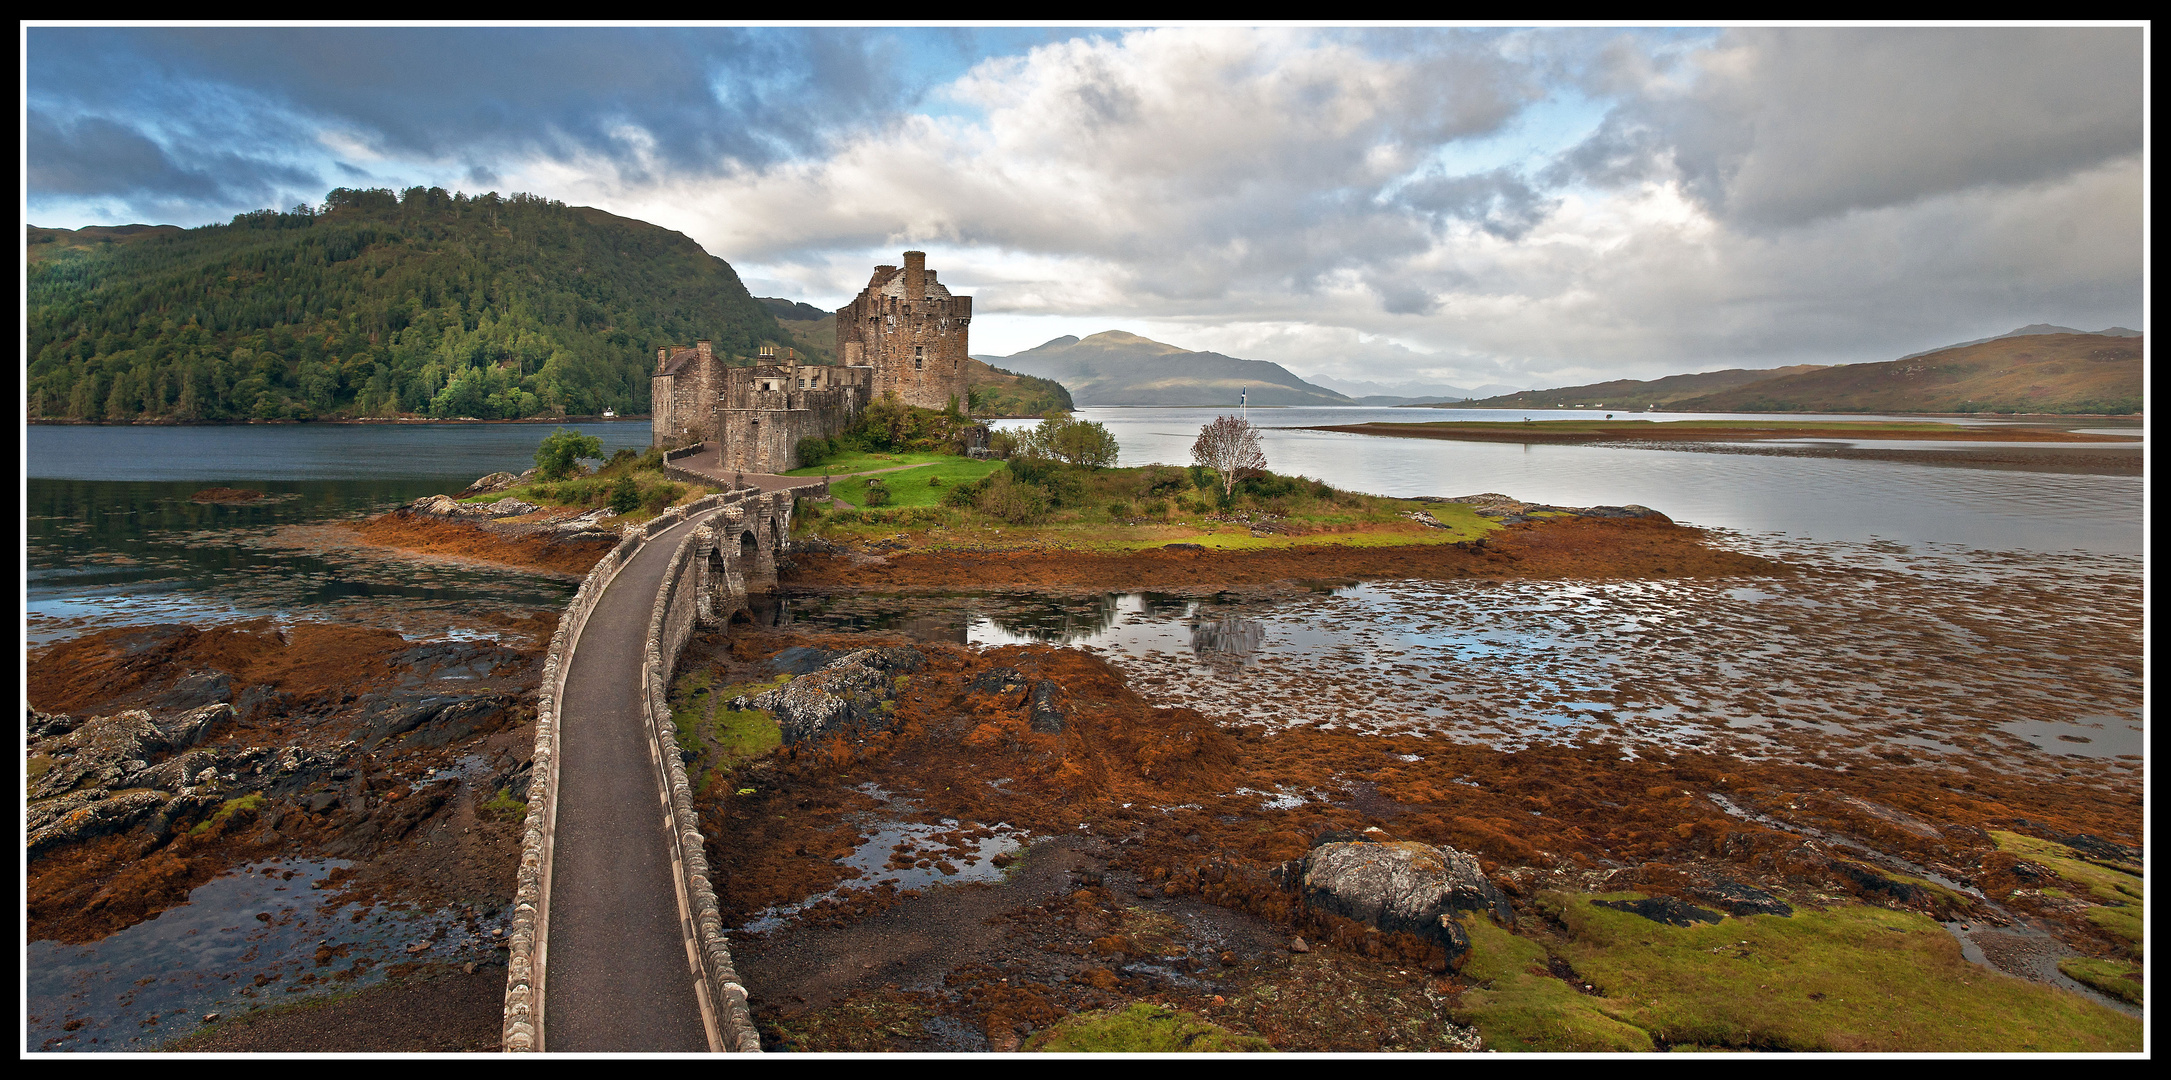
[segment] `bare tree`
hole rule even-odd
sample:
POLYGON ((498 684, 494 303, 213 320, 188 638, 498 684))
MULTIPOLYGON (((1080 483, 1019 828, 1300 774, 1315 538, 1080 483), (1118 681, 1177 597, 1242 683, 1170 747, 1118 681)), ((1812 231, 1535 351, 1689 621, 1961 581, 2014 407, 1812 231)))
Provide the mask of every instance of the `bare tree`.
POLYGON ((1233 497, 1233 486, 1246 477, 1263 473, 1268 463, 1259 443, 1258 429, 1241 417, 1222 416, 1203 427, 1192 449, 1192 457, 1197 464, 1213 469, 1219 474, 1224 490, 1224 502, 1233 497))

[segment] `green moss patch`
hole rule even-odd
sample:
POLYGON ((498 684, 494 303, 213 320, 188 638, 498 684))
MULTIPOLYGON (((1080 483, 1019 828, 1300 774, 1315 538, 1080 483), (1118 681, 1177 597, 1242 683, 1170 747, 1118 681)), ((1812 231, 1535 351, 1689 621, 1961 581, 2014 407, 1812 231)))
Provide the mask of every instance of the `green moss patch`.
POLYGON ((1479 986, 1462 994, 1452 1013, 1457 1021, 1478 1027, 1489 1049, 1508 1051, 1591 1052, 1608 1051, 1650 1052, 1656 1047, 1646 1030, 1610 1016, 1598 999, 1582 993, 1548 973, 1548 951, 1535 941, 1517 936, 1481 917, 1465 921, 1473 945, 1460 975, 1479 986))
POLYGON ((1139 1001, 1124 1008, 1075 1015, 1034 1036, 1024 1047, 1030 1051, 1053 1052, 1177 1053, 1192 1052, 1267 1052, 1272 1048, 1261 1038, 1239 1035, 1188 1012, 1139 1001))
POLYGON ((1853 905, 1799 912, 1791 918, 1755 916, 1690 927, 1673 927, 1593 905, 1591 899, 1635 899, 1636 893, 1596 897, 1549 894, 1541 902, 1567 931, 1553 951, 1604 994, 1603 1011, 1665 1043, 1831 1052, 2095 1052, 2139 1050, 2139 1022, 2077 996, 1972 966, 1962 958, 1958 944, 1938 923, 1916 913, 1853 905))
POLYGON ((482 803, 478 810, 485 816, 502 822, 515 823, 525 819, 529 808, 527 803, 512 798, 508 789, 500 789, 489 799, 482 803))
POLYGON ((2138 1006, 2143 1004, 2143 972, 2135 963, 2080 957, 2064 959, 2058 965, 2060 972, 2077 981, 2138 1006))
POLYGON ((2141 903, 2144 894, 2138 866, 2130 870, 2115 868, 2087 859, 2063 845, 2013 832, 1990 830, 1989 834, 2000 850, 2041 865, 2068 880, 2085 887, 2099 901, 2112 904, 2141 903))
MULTIPOLYGON (((2086 858, 2066 846, 2046 840, 2007 831, 1992 830, 1988 833, 2001 851, 2043 866, 2062 878, 2084 888, 2088 898, 2100 904, 2085 911, 2086 920, 2129 945, 2137 958, 2144 952, 2141 910, 2145 890, 2137 868, 2126 864, 2110 865, 2086 858)), ((2065 890, 2046 888, 2043 895, 2064 898, 2071 894, 2065 890)))
POLYGON ((251 793, 244 796, 226 801, 209 817, 191 830, 191 835, 202 835, 223 824, 235 814, 244 811, 254 812, 263 805, 264 799, 262 793, 251 793))

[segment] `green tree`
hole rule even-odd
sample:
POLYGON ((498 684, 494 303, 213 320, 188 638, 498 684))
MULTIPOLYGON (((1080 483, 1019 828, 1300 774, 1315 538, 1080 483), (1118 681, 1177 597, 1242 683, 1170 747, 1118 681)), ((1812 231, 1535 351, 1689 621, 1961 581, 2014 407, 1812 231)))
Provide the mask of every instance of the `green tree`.
POLYGON ((534 458, 542 479, 549 480, 563 479, 573 474, 581 458, 600 458, 602 449, 599 438, 559 427, 542 440, 534 458))

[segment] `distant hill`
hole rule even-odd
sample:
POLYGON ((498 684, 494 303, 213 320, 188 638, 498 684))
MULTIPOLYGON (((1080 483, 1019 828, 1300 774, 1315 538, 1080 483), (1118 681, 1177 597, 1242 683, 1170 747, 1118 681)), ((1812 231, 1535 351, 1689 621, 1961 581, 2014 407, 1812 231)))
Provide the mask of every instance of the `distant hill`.
MULTIPOLYGON (((835 355, 835 314, 829 311, 817 319, 809 320, 778 318, 777 325, 792 337, 794 346, 821 364, 834 364, 838 362, 835 355)), ((794 306, 799 309, 816 310, 802 303, 794 306)))
POLYGON ((1216 353, 1190 351, 1125 332, 1111 330, 1082 339, 1067 335, 1007 357, 977 357, 1017 372, 1061 382, 1080 406, 1235 406, 1247 390, 1251 406, 1352 405, 1357 403, 1347 396, 1308 383, 1273 362, 1240 359, 1216 353))
POLYGON ((1076 407, 1072 397, 1063 385, 1052 380, 1019 374, 994 367, 976 358, 967 358, 968 387, 975 397, 974 415, 985 417, 1025 417, 1042 416, 1053 411, 1070 412, 1076 407))
POLYGON ((1348 379, 1340 379, 1314 374, 1307 380, 1317 386, 1348 396, 1362 404, 1373 405, 1394 405, 1449 402, 1512 393, 1517 389, 1512 386, 1493 384, 1472 388, 1416 381, 1385 383, 1348 379))
POLYGON ((183 233, 181 226, 130 224, 115 226, 86 226, 80 229, 43 228, 32 225, 27 228, 27 254, 29 262, 34 263, 61 251, 85 249, 183 233))
POLYGON ((790 342, 771 314, 750 296, 731 266, 679 233, 652 224, 526 195, 460 195, 418 187, 404 191, 335 189, 320 209, 242 213, 227 224, 200 227, 142 226, 30 231, 26 324, 27 405, 31 416, 109 421, 279 419, 392 415, 495 418, 646 412, 657 348, 707 338, 728 356, 746 358, 761 344, 790 342))
POLYGON ((1744 412, 1861 412, 2131 414, 2142 410, 2142 336, 2072 333, 2007 336, 1889 362, 1835 366, 1761 381, 1671 404, 1681 411, 1744 412))
POLYGON ((809 304, 782 298, 762 297, 755 300, 780 321, 792 321, 815 322, 834 314, 809 304))
POLYGON ((1676 408, 1682 401, 1780 376, 1804 373, 1819 369, 1815 364, 1763 370, 1736 369, 1671 376, 1655 380, 1617 380, 1594 384, 1510 393, 1435 407, 1492 409, 1601 407, 1625 411, 1657 407, 1676 408))
POLYGON ((2031 324, 2002 335, 1977 339, 1909 354, 1898 359, 1904 360, 1965 346, 1980 344, 2005 338, 2057 334, 2086 334, 2091 333, 2113 337, 2140 337, 2140 332, 2116 326, 2100 331, 2090 332, 2049 324, 2031 324))

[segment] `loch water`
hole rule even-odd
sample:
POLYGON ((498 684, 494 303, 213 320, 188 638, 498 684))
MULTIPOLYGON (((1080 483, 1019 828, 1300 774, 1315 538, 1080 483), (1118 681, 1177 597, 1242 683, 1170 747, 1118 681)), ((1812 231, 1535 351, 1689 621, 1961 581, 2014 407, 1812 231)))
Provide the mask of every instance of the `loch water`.
MULTIPOLYGON (((340 523, 359 520, 434 493, 457 491, 484 473, 532 468, 535 447, 550 427, 524 424, 406 424, 396 425, 34 426, 25 432, 25 637, 32 646, 105 627, 142 623, 336 619, 385 626, 416 637, 488 632, 480 616, 560 606, 578 583, 475 563, 404 558, 359 545, 340 523), (213 486, 263 491, 267 497, 247 503, 198 503, 191 496, 213 486)), ((645 421, 570 425, 601 440, 606 455, 623 447, 646 448, 650 429, 645 421)))

